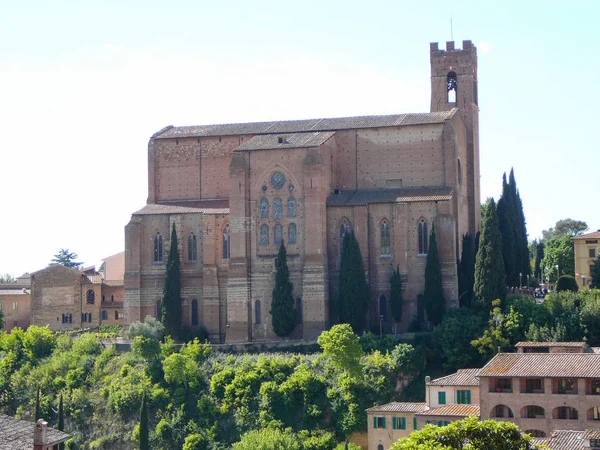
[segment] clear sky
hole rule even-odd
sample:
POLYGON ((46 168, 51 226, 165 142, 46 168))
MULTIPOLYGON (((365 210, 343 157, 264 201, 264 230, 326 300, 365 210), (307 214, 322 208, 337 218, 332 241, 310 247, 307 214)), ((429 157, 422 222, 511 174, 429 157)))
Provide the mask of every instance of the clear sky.
POLYGON ((479 73, 481 198, 500 195, 502 174, 514 167, 517 184, 522 196, 530 239, 563 217, 586 221, 592 231, 600 228, 599 188, 600 147, 597 135, 600 103, 598 23, 600 0, 498 1, 260 1, 191 1, 67 0, 17 2, 0 0, 0 191, 3 199, 0 217, 0 272, 18 275, 44 268, 61 247, 76 252, 86 265, 99 264, 102 258, 124 250, 124 228, 133 212, 145 205, 147 194, 147 143, 150 135, 164 126, 417 112, 429 111, 429 42, 450 41, 452 16, 454 41, 470 39, 478 46, 479 73))

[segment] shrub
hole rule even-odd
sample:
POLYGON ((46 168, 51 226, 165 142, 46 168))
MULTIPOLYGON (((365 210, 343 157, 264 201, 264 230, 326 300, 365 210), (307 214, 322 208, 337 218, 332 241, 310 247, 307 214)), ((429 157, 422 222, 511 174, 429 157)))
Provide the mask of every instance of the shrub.
POLYGON ((579 289, 576 281, 574 277, 570 275, 562 275, 558 280, 556 288, 557 292, 566 291, 578 292, 579 289))
POLYGON ((137 336, 142 336, 160 341, 162 340, 165 334, 165 329, 163 324, 155 318, 147 315, 143 322, 135 322, 131 323, 127 331, 127 336, 129 340, 133 340, 137 336))

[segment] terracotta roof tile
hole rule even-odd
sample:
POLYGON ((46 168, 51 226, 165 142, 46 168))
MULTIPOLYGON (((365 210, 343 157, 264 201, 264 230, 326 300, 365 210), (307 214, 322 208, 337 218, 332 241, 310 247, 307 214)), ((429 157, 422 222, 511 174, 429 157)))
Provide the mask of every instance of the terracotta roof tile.
POLYGON ((411 412, 415 413, 425 411, 427 407, 426 403, 395 402, 394 402, 372 407, 366 410, 368 413, 375 412, 411 412))
POLYGON ((325 142, 333 136, 336 132, 312 132, 308 133, 278 134, 258 135, 240 145, 235 151, 250 151, 257 150, 280 149, 306 148, 319 146, 325 142))
POLYGON ((476 376, 480 369, 459 369, 456 373, 446 376, 432 380, 426 384, 436 386, 479 386, 479 381, 476 376))
POLYGON ((584 431, 582 435, 582 439, 586 439, 588 440, 593 439, 595 440, 600 439, 600 430, 594 430, 590 429, 585 431, 584 431))
POLYGON ((585 234, 584 235, 574 236, 572 239, 578 240, 583 239, 600 239, 600 230, 597 230, 597 231, 585 234))
POLYGON ((401 188, 379 189, 369 189, 342 191, 338 194, 332 194, 327 199, 327 206, 360 206, 375 203, 417 202, 450 200, 452 197, 452 189, 448 187, 426 187, 422 188, 401 188))
POLYGON ((515 347, 565 347, 580 348, 587 347, 587 344, 584 342, 542 342, 526 341, 522 341, 515 344, 515 347))
POLYGON ((482 377, 564 377, 595 378, 600 376, 600 354, 594 353, 499 353, 480 370, 477 376, 482 377))
MULTIPOLYGON (((33 449, 33 443, 34 423, 29 421, 19 420, 0 413, 0 450, 29 450, 33 449)), ((63 442, 71 436, 69 434, 53 429, 55 428, 47 427, 47 445, 54 445, 63 442)))
POLYGON ((579 450, 590 449, 584 446, 584 440, 582 437, 583 431, 561 430, 555 430, 551 435, 545 438, 535 438, 531 441, 536 444, 545 444, 549 450, 579 450))
POLYGON ((480 413, 480 409, 479 405, 457 404, 451 404, 429 409, 419 413, 416 415, 431 416, 455 416, 460 417, 475 416, 479 417, 480 413))
POLYGON ((449 111, 425 113, 351 117, 282 121, 256 122, 252 123, 220 124, 193 126, 167 127, 152 136, 157 139, 196 137, 271 134, 319 131, 332 131, 348 129, 379 128, 384 127, 429 124, 440 124, 449 119, 456 113, 457 109, 455 108, 449 111))

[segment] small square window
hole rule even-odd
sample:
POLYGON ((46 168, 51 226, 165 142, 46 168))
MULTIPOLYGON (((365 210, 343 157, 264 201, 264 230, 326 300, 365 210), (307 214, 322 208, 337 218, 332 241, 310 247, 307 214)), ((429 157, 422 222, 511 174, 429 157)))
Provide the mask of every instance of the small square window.
POLYGON ((589 257, 592 258, 596 258, 596 249, 594 248, 590 248, 589 251, 589 257))

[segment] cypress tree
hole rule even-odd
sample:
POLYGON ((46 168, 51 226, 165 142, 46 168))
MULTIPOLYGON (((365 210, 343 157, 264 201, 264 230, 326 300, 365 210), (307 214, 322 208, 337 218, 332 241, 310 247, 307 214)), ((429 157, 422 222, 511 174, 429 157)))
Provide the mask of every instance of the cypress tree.
POLYGON ((403 309, 402 286, 402 279, 399 270, 399 266, 398 264, 393 273, 390 281, 391 285, 390 304, 391 312, 395 322, 401 322, 402 318, 403 309))
POLYGON ((165 328, 165 334, 178 337, 180 333, 182 322, 181 287, 180 282, 180 265, 178 247, 178 242, 175 224, 173 224, 170 245, 170 249, 167 264, 165 281, 161 305, 162 311, 162 316, 161 320, 165 328))
MULTIPOLYGON (((58 415, 57 425, 57 429, 61 431, 64 431, 64 413, 63 398, 63 394, 61 393, 59 402, 58 415)), ((64 442, 59 444, 59 450, 65 450, 65 446, 64 442)))
POLYGON ((591 288, 594 289, 600 289, 600 257, 596 259, 595 259, 593 264, 590 269, 591 271, 591 282, 592 280, 591 288))
POLYGON ((149 431, 148 416, 146 396, 146 392, 144 390, 142 397, 140 412, 140 418, 139 441, 139 450, 150 450, 149 437, 149 431))
POLYGON ((534 265, 534 277, 542 282, 541 267, 541 262, 544 257, 544 245, 543 241, 539 241, 535 240, 534 242, 535 246, 534 265))
POLYGON ((359 333, 364 329, 365 323, 365 317, 369 307, 369 288, 366 279, 363 260, 358 242, 352 230, 344 234, 340 267, 339 293, 340 319, 340 323, 347 323, 351 325, 355 333, 359 333))
POLYGON ((475 237, 468 233, 463 236, 461 259, 459 265, 459 303, 460 307, 471 307, 473 296, 473 291, 474 287, 476 246, 475 237))
POLYGON ((511 192, 511 199, 513 202, 513 214, 515 230, 515 271, 518 280, 518 274, 520 273, 522 277, 518 282, 518 285, 526 284, 527 275, 531 274, 531 267, 529 261, 529 253, 527 235, 526 224, 521 197, 516 185, 514 173, 514 169, 511 168, 509 179, 509 184, 511 192))
POLYGON ((429 320, 435 325, 441 323, 445 308, 445 300, 443 290, 441 267, 437 245, 437 241, 434 224, 431 231, 425 269, 425 285, 423 297, 423 303, 429 320))
POLYGON ((294 307, 293 290, 293 286, 289 279, 289 271, 287 263, 287 256, 285 247, 282 241, 279 250, 276 263, 276 273, 275 286, 273 290, 271 307, 272 323, 273 329, 276 335, 281 337, 288 336, 294 329, 296 325, 297 312, 294 307))
POLYGON ((506 277, 506 283, 510 286, 518 285, 518 271, 516 267, 516 263, 517 259, 516 254, 517 239, 515 225, 512 196, 511 188, 506 180, 506 174, 503 174, 502 183, 502 195, 499 200, 497 206, 496 211, 498 219, 498 227, 502 237, 502 252, 506 277))
POLYGON ((482 226, 482 230, 476 258, 474 291, 477 299, 486 309, 491 310, 493 300, 498 299, 503 300, 506 292, 505 271, 502 253, 502 238, 498 226, 498 218, 496 214, 496 205, 492 198, 488 200, 488 205, 482 226))
POLYGON ((40 419, 42 418, 41 408, 40 403, 40 387, 38 386, 35 406, 34 417, 34 422, 36 422, 40 419))

